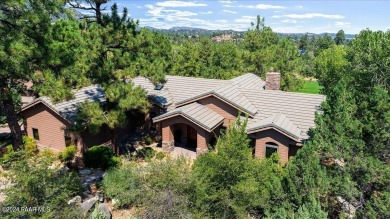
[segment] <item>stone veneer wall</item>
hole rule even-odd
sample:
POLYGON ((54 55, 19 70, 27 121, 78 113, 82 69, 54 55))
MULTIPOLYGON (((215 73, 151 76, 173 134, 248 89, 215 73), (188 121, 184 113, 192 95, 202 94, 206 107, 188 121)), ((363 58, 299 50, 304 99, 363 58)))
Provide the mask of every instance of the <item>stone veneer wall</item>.
POLYGON ((275 72, 268 72, 266 75, 266 84, 265 89, 268 90, 280 90, 280 85, 281 73, 275 72))

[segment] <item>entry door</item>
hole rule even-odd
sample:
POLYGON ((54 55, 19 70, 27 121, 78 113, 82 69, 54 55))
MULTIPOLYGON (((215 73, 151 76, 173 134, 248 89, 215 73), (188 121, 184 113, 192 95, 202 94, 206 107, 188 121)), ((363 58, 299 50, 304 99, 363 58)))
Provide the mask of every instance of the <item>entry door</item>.
POLYGON ((187 125, 187 146, 192 147, 196 147, 197 145, 197 133, 196 129, 192 128, 191 126, 187 125))

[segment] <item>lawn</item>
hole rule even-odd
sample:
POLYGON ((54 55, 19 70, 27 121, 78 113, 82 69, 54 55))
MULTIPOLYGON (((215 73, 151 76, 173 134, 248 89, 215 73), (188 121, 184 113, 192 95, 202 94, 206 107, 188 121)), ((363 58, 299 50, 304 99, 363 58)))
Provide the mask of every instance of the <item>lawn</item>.
POLYGON ((296 91, 302 93, 315 94, 319 94, 320 91, 323 87, 319 85, 320 84, 316 81, 305 81, 303 87, 297 90, 299 91, 296 91))

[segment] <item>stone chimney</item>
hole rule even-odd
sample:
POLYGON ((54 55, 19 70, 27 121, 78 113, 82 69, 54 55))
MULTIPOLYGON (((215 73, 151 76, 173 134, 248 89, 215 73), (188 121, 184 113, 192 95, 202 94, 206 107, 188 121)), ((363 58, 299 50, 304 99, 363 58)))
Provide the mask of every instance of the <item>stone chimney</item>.
POLYGON ((266 74, 266 83, 265 90, 280 90, 280 83, 281 73, 277 72, 274 72, 274 68, 272 68, 269 70, 271 71, 266 74))

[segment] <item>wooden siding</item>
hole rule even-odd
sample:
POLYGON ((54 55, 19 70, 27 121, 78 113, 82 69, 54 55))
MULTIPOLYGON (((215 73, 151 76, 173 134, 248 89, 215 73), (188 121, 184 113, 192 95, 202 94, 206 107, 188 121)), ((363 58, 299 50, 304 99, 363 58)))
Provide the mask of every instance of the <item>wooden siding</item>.
POLYGON ((255 148, 255 157, 262 158, 266 157, 265 156, 265 144, 269 142, 270 142, 274 143, 278 145, 278 152, 281 162, 284 164, 288 161, 289 157, 289 145, 290 139, 286 136, 272 129, 271 129, 259 132, 254 135, 256 139, 255 148))
POLYGON ((237 119, 238 111, 237 109, 218 99, 214 97, 211 96, 197 101, 201 104, 205 106, 224 117, 224 121, 223 126, 228 126, 237 119))
POLYGON ((207 149, 207 145, 209 141, 209 133, 206 131, 202 129, 202 130, 197 131, 197 148, 203 149, 207 149))
POLYGON ((26 124, 26 130, 28 136, 33 137, 32 128, 38 129, 39 135, 39 140, 37 140, 38 145, 41 146, 48 147, 55 150, 60 151, 65 148, 65 129, 68 127, 69 123, 61 117, 46 106, 40 103, 32 107, 28 110, 24 111, 22 115, 25 120, 26 124))

